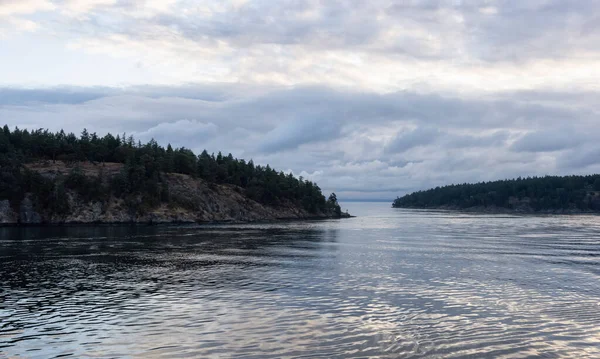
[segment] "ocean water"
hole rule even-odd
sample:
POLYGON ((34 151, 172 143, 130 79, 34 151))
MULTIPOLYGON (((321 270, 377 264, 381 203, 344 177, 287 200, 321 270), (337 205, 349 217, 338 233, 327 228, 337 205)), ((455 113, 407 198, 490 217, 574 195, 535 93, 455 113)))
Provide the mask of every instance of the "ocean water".
POLYGON ((531 216, 477 215, 452 212, 391 209, 389 203, 346 203, 342 206, 360 217, 354 219, 241 225, 140 227, 0 228, 0 358, 45 358, 66 357, 111 358, 367 358, 600 358, 600 216, 531 216))

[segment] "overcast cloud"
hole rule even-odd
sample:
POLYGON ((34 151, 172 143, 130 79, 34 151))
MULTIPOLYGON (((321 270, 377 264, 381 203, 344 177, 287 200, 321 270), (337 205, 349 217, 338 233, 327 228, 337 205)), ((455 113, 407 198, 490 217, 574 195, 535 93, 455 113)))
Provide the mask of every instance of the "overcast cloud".
POLYGON ((0 0, 0 118, 11 127, 62 129, 79 133, 84 127, 101 134, 107 132, 132 134, 137 138, 199 150, 222 151, 316 180, 325 192, 335 191, 340 199, 392 199, 407 192, 438 185, 534 175, 600 172, 600 46, 600 1, 531 0, 526 2, 494 0, 481 1, 401 0, 396 1, 240 0, 218 1, 161 0, 0 0))

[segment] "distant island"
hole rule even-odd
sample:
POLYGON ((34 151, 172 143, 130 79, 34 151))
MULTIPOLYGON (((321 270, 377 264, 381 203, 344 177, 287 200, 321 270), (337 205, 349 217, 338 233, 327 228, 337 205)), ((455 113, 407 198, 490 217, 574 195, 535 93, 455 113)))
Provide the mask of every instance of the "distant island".
POLYGON ((574 176, 553 176, 521 178, 471 184, 455 184, 412 193, 396 199, 393 203, 393 208, 438 209, 463 210, 479 212, 511 212, 561 214, 588 213, 600 212, 600 175, 574 176))
POLYGON ((334 193, 327 200, 316 183, 271 169, 270 165, 262 166, 219 152, 216 156, 205 151, 198 155, 186 148, 161 147, 154 139, 146 143, 136 142, 132 136, 107 134, 101 137, 84 129, 80 136, 62 131, 55 133, 43 129, 30 131, 4 126, 0 131, 0 224, 11 224, 148 223, 245 222, 284 219, 341 218, 350 216, 341 210, 334 193))

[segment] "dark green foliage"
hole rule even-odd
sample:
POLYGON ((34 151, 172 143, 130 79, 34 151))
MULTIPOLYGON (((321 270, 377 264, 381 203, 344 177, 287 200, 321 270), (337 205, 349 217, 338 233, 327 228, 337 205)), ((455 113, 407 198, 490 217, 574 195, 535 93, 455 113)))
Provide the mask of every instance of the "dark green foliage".
POLYGON ((525 178, 468 184, 451 185, 412 193, 396 199, 393 204, 394 207, 423 208, 437 208, 444 207, 455 208, 488 207, 492 206, 511 209, 524 208, 536 211, 561 210, 600 211, 600 175, 589 175, 587 176, 550 176, 525 178))
POLYGON ((332 193, 329 197, 327 201, 327 207, 331 213, 334 213, 337 217, 341 216, 341 208, 339 204, 338 205, 337 197, 335 193, 332 193))
POLYGON ((68 189, 74 190, 86 201, 107 201, 110 191, 103 182, 103 178, 102 174, 97 177, 91 177, 84 175, 79 167, 75 167, 71 172, 64 180, 64 182, 60 181, 60 179, 55 181, 47 180, 52 183, 61 184, 68 189))
POLYGON ((58 178, 54 180, 44 177, 35 171, 23 170, 20 176, 20 188, 21 196, 17 198, 11 198, 14 206, 18 200, 20 200, 25 193, 31 193, 35 199, 36 204, 38 211, 44 211, 61 216, 68 213, 69 207, 66 191, 66 181, 62 178, 58 178))
POLYGON ((84 129, 79 137, 63 131, 55 133, 40 129, 32 131, 16 129, 12 133, 6 125, 0 133, 0 199, 9 199, 14 204, 27 193, 33 193, 40 198, 41 206, 52 213, 66 213, 66 190, 75 190, 84 200, 104 202, 112 195, 124 199, 132 211, 153 207, 161 203, 170 203, 168 186, 164 173, 179 173, 203 179, 210 183, 238 185, 251 198, 261 203, 272 205, 301 205, 309 212, 339 213, 339 206, 326 201, 319 187, 312 182, 276 171, 268 166, 255 165, 252 161, 237 160, 230 153, 226 156, 219 152, 216 156, 205 151, 197 156, 189 149, 183 148, 161 147, 154 139, 146 144, 137 143, 132 136, 107 134, 103 138, 84 129), (59 160, 74 164, 80 161, 89 161, 100 166, 105 162, 124 163, 124 167, 121 173, 110 178, 85 176, 77 167, 65 178, 49 179, 22 169, 24 163, 41 160, 52 161, 59 160))
POLYGON ((21 160, 16 152, 0 152, 0 198, 9 200, 13 203, 22 198, 24 193, 22 188, 23 178, 21 171, 21 160))

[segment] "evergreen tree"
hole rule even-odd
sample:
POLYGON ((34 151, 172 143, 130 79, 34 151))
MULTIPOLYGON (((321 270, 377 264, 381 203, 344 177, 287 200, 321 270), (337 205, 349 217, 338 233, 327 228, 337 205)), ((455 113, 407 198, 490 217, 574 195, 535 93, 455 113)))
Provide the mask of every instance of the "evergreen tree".
POLYGON ((197 157, 191 150, 184 148, 174 148, 169 144, 166 149, 153 140, 143 144, 125 133, 115 136, 109 133, 101 137, 84 129, 79 137, 61 130, 55 134, 43 129, 32 131, 16 128, 12 131, 5 125, 0 132, 0 199, 8 199, 16 203, 28 192, 34 192, 45 198, 44 205, 49 210, 57 213, 65 211, 64 203, 50 204, 49 200, 72 190, 76 191, 86 199, 102 201, 111 195, 127 198, 130 206, 151 206, 170 201, 168 186, 164 178, 164 173, 178 173, 198 177, 210 183, 230 184, 241 187, 250 198, 265 204, 280 205, 287 203, 301 204, 307 211, 316 212, 338 211, 335 204, 329 205, 318 186, 312 182, 276 171, 269 166, 255 165, 252 160, 246 161, 234 158, 232 154, 225 156, 220 151, 216 156, 204 150, 197 157), (54 187, 51 180, 23 170, 23 165, 33 161, 64 161, 72 164, 79 161, 103 162, 115 162, 124 164, 122 172, 109 178, 89 178, 77 167, 54 187))
POLYGON ((600 191, 600 175, 591 175, 587 176, 554 176, 519 178, 511 180, 505 180, 472 184, 461 184, 438 187, 424 191, 418 191, 396 199, 393 204, 394 207, 430 208, 455 208, 488 207, 492 206, 510 209, 530 209, 535 211, 550 210, 566 210, 595 211, 600 205, 600 197, 596 191, 600 191))

